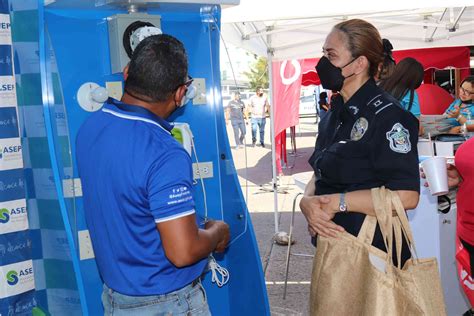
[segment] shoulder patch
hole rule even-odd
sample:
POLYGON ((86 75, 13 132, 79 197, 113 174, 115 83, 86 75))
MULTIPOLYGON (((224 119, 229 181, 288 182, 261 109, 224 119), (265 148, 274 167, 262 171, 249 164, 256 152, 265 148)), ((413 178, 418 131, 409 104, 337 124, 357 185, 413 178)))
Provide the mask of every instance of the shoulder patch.
POLYGON ((411 151, 410 135, 408 129, 404 128, 401 123, 395 123, 390 131, 386 133, 386 137, 389 142, 390 149, 395 152, 399 153, 403 153, 405 154, 411 151))

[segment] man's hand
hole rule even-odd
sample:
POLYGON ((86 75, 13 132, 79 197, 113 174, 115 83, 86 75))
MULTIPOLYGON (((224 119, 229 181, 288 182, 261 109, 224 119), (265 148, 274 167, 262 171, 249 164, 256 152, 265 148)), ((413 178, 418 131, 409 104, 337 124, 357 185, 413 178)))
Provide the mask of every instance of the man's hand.
POLYGON ((337 237, 337 232, 343 232, 344 228, 334 223, 332 219, 337 211, 334 209, 331 196, 304 196, 300 203, 300 207, 308 223, 308 229, 311 235, 314 236, 318 234, 325 237, 337 237))
POLYGON ((206 222, 205 227, 206 230, 215 230, 218 237, 218 241, 216 247, 214 251, 219 253, 224 252, 226 248, 230 238, 230 232, 228 224, 222 221, 215 221, 211 220, 211 221, 206 222))

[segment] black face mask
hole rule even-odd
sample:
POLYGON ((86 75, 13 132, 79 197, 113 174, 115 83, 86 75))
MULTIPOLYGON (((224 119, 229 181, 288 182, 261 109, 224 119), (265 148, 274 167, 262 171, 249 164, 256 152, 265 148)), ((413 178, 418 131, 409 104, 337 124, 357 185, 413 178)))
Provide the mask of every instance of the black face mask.
POLYGON ((472 104, 473 100, 472 99, 468 99, 470 100, 464 101, 461 100, 462 103, 467 105, 472 104))
POLYGON ((352 63, 356 58, 351 61, 342 67, 340 68, 335 66, 331 63, 327 57, 323 56, 319 61, 315 68, 319 76, 322 85, 324 89, 335 91, 339 91, 342 89, 343 85, 345 79, 351 77, 356 73, 354 73, 346 77, 342 76, 342 69, 352 63))

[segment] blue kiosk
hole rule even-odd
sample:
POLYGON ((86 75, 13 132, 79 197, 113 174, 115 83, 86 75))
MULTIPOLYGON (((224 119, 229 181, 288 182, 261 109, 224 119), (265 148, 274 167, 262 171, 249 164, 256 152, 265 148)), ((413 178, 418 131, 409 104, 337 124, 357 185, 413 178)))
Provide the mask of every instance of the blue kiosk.
MULTIPOLYGON (((220 91, 219 48, 221 5, 236 5, 239 0, 171 0, 163 1, 141 0, 3 0, 10 16, 19 128, 23 151, 23 169, 29 225, 27 230, 31 263, 34 271, 34 288, 27 292, 31 303, 23 309, 29 315, 34 305, 50 315, 102 315, 103 311, 101 300, 102 282, 98 273, 89 236, 84 218, 81 185, 75 163, 75 140, 79 127, 92 112, 101 109, 100 99, 104 94, 117 98, 122 94, 123 79, 122 70, 128 61, 123 46, 123 33, 125 28, 135 21, 147 21, 184 42, 189 58, 189 74, 195 79, 196 97, 171 117, 173 122, 187 123, 194 139, 190 147, 188 134, 182 136, 195 164, 196 176, 194 195, 198 216, 224 220, 231 226, 231 242, 225 254, 215 257, 219 264, 229 270, 231 280, 221 288, 212 282, 210 273, 206 274, 203 281, 213 315, 270 315, 269 306, 260 258, 249 214, 241 191, 228 142, 220 91)), ((0 305, 2 315, 9 315, 16 310, 26 294, 16 293, 14 299, 0 305)))

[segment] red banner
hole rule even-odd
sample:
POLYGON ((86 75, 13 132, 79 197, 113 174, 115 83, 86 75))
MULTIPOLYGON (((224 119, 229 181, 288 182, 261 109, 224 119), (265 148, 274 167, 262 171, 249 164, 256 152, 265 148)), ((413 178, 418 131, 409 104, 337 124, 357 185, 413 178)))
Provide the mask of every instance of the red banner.
POLYGON ((302 67, 302 60, 292 60, 290 61, 283 61, 273 62, 272 68, 273 72, 273 86, 272 105, 274 117, 274 133, 275 137, 288 127, 297 125, 299 122, 299 102, 301 85, 302 67))

